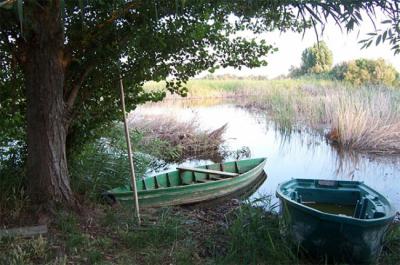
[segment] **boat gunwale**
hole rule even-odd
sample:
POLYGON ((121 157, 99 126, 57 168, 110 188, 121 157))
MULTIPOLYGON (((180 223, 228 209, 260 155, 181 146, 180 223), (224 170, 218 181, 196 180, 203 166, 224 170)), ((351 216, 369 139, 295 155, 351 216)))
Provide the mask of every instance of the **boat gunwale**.
MULTIPOLYGON (((256 166, 247 171, 242 173, 235 177, 226 178, 219 180, 213 180, 212 182, 200 183, 192 183, 188 185, 178 185, 170 187, 165 187, 147 190, 144 190, 138 191, 138 194, 148 194, 153 193, 156 191, 170 191, 179 189, 183 190, 193 188, 194 186, 198 187, 202 187, 206 185, 208 185, 212 186, 212 184, 216 183, 220 183, 224 182, 231 181, 234 179, 241 178, 246 175, 250 174, 251 172, 256 171, 261 167, 263 168, 264 167, 267 160, 267 158, 263 157, 261 158, 254 158, 243 160, 241 161, 244 161, 262 159, 262 161, 256 166)), ((133 191, 129 189, 129 191, 120 192, 116 193, 111 192, 118 197, 126 196, 127 195, 131 195, 133 191)), ((146 177, 147 178, 153 178, 164 173, 160 173, 155 175, 146 177)), ((176 172, 180 170, 174 170, 172 171, 167 171, 170 172, 176 172)), ((227 161, 223 163, 233 162, 235 161, 227 161)))
MULTIPOLYGON (((337 221, 345 222, 350 224, 362 226, 369 226, 375 224, 380 224, 388 222, 392 222, 395 216, 396 212, 391 203, 389 199, 377 191, 371 188, 362 181, 345 181, 338 180, 338 182, 342 182, 355 184, 357 187, 362 188, 370 194, 378 195, 383 204, 387 207, 388 211, 385 211, 385 216, 377 218, 365 219, 361 219, 350 216, 344 215, 334 214, 321 211, 301 203, 292 200, 289 196, 282 193, 282 187, 283 187, 291 182, 298 181, 311 181, 316 179, 292 179, 279 184, 276 192, 276 196, 281 199, 284 199, 287 203, 291 204, 300 210, 309 212, 318 218, 323 220, 327 220, 332 222, 337 221)), ((324 179, 317 179, 320 180, 326 180, 324 179)))

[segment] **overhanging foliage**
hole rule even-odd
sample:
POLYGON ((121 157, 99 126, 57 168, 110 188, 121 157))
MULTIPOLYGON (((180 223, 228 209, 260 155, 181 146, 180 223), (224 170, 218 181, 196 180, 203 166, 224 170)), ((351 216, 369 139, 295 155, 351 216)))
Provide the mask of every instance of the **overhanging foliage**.
MULTIPOLYGON (((121 72, 127 87, 127 102, 129 111, 142 102, 159 100, 165 96, 166 91, 145 91, 142 86, 145 81, 169 79, 165 88, 173 93, 185 95, 186 91, 184 85, 188 78, 204 70, 229 66, 239 67, 243 66, 254 67, 266 64, 265 55, 275 50, 268 42, 243 39, 237 33, 246 29, 256 33, 267 32, 277 29, 284 31, 289 30, 301 31, 306 28, 318 25, 324 25, 329 17, 342 27, 350 31, 363 20, 363 12, 373 20, 376 10, 381 10, 389 19, 385 22, 391 29, 371 36, 378 43, 382 41, 390 41, 395 51, 399 52, 399 5, 397 1, 346 1, 342 0, 330 1, 297 1, 293 0, 277 1, 188 1, 127 1, 123 0, 107 1, 55 1, 64 25, 64 49, 60 51, 65 68, 64 98, 67 111, 67 116, 70 139, 84 141, 94 136, 95 128, 103 126, 120 117, 117 83, 121 72)), ((2 132, 0 136, 7 142, 14 139, 24 139, 24 116, 26 100, 23 86, 24 78, 22 71, 29 52, 26 41, 36 30, 30 22, 32 6, 36 5, 46 11, 49 1, 38 1, 8 0, 0 3, 0 84, 0 106, 2 132)))

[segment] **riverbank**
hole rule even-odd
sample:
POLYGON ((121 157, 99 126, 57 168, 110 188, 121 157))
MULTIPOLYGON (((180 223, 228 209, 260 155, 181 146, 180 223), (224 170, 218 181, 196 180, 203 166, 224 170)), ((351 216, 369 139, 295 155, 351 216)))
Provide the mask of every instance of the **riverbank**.
MULTIPOLYGON (((98 205, 86 205, 85 211, 80 214, 63 211, 56 212, 56 217, 49 225, 49 233, 45 236, 32 239, 12 238, 0 238, 0 264, 160 264, 321 264, 325 264, 323 258, 311 258, 281 236, 278 215, 256 205, 268 206, 268 197, 264 197, 255 202, 240 203, 236 200, 230 200, 213 207, 180 207, 146 210, 142 211, 143 225, 138 227, 133 219, 132 208, 118 207, 114 208, 98 205)), ((378 264, 398 264, 400 260, 399 250, 400 234, 400 225, 394 224, 387 235, 382 254, 378 264)))
MULTIPOLYGON (((276 122, 282 130, 291 130, 306 126, 326 135, 327 139, 342 149, 383 155, 400 153, 400 101, 400 89, 380 87, 365 87, 359 88, 351 86, 345 83, 327 80, 301 79, 287 79, 285 80, 191 80, 188 84, 189 91, 187 99, 212 98, 236 98, 237 104, 249 108, 254 108, 263 112, 276 122)), ((162 86, 162 83, 150 83, 145 85, 150 89, 156 89, 162 86)), ((169 96, 170 100, 178 97, 169 96)))

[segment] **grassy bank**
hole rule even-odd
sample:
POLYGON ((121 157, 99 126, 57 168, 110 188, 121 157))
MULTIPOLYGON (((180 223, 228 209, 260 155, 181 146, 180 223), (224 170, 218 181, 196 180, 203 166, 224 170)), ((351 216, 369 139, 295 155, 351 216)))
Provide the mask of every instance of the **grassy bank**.
MULTIPOLYGON (((288 130, 304 125, 318 130, 327 134, 328 139, 342 148, 356 150, 364 152, 386 154, 400 153, 400 104, 400 89, 380 87, 367 87, 357 88, 341 82, 313 79, 300 79, 296 80, 288 79, 286 80, 193 80, 188 83, 189 93, 188 98, 202 98, 217 97, 236 98, 236 102, 242 106, 255 108, 264 112, 279 125, 281 129, 288 130)), ((148 87, 155 88, 163 84, 149 83, 148 87)))
MULTIPOLYGON (((212 208, 168 208, 143 211, 143 225, 139 228, 132 219, 132 209, 123 207, 113 208, 98 206, 87 208, 84 214, 79 215, 59 210, 50 226, 49 235, 32 239, 10 238, 0 238, 0 264, 128 264, 307 264, 326 264, 323 258, 314 258, 308 257, 281 235, 279 220, 277 215, 264 209, 271 206, 267 196, 257 202, 240 205, 236 200, 229 201, 212 208)), ((379 264, 398 264, 400 260, 398 252, 400 237, 400 227, 393 225, 386 239, 379 264)))

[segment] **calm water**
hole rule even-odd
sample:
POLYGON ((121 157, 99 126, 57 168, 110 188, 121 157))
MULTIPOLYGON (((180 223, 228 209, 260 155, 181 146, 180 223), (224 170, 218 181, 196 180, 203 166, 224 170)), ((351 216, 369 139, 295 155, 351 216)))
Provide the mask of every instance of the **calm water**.
MULTIPOLYGON (((134 112, 133 116, 138 113, 171 115, 181 120, 189 120, 196 118, 202 128, 212 130, 218 128, 227 123, 228 127, 224 137, 229 148, 233 150, 246 146, 251 150, 251 157, 267 157, 268 161, 265 170, 268 175, 267 179, 260 187, 254 196, 258 194, 271 194, 275 196, 275 191, 278 183, 294 178, 307 178, 362 181, 388 197, 398 211, 400 210, 400 156, 387 158, 372 158, 365 155, 355 155, 343 154, 339 155, 335 148, 328 144, 323 137, 306 132, 295 131, 289 135, 280 133, 275 127, 273 123, 267 119, 265 115, 261 115, 244 108, 238 107, 234 104, 225 104, 206 106, 185 106, 185 102, 179 101, 174 103, 160 104, 144 107, 134 112)), ((182 164, 201 164, 206 161, 191 160, 182 164)), ((175 164, 169 168, 175 168, 175 164)))

